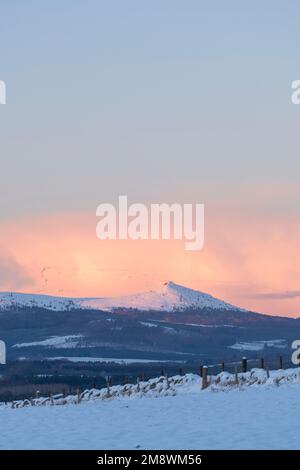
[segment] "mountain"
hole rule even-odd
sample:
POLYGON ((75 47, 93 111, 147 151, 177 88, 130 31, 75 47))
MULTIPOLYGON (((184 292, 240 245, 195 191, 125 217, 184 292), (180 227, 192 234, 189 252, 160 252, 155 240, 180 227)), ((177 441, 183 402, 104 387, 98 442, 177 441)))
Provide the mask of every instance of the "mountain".
POLYGON ((0 293, 0 309, 5 310, 13 308, 30 307, 35 307, 49 310, 64 311, 68 311, 72 309, 88 309, 106 311, 112 312, 117 309, 134 309, 142 311, 164 311, 168 312, 177 311, 183 311, 187 309, 197 309, 228 310, 243 311, 242 309, 218 299, 208 294, 185 287, 181 286, 170 281, 165 283, 162 288, 156 291, 150 291, 121 297, 83 298, 68 298, 34 294, 12 293, 0 293))
POLYGON ((80 300, 81 307, 110 311, 121 308, 126 309, 136 309, 142 311, 182 311, 191 308, 196 308, 200 309, 207 308, 211 309, 240 310, 239 308, 216 298, 208 294, 175 284, 174 282, 169 281, 164 284, 161 289, 155 291, 151 291, 120 297, 80 300))
POLYGON ((159 290, 120 297, 102 298, 72 298, 16 293, 0 293, 0 338, 7 343, 7 357, 11 360, 22 358, 39 359, 58 357, 104 358, 170 360, 204 360, 211 363, 222 360, 234 360, 246 351, 247 355, 264 354, 265 359, 272 355, 284 354, 289 358, 291 354, 290 344, 300 334, 300 321, 295 319, 261 314, 245 310, 201 292, 184 287, 168 281, 159 290))

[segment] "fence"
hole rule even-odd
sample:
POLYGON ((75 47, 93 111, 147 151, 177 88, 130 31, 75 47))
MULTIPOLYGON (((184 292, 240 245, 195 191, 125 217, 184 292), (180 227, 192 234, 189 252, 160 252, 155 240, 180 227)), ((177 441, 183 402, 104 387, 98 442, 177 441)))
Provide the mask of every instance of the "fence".
MULTIPOLYGON (((226 364, 222 361, 220 364, 216 364, 208 366, 204 365, 200 365, 199 373, 202 380, 202 389, 206 388, 209 384, 208 376, 215 375, 219 373, 224 371, 232 373, 236 375, 240 372, 244 373, 251 369, 256 368, 263 369, 267 371, 281 369, 289 368, 294 366, 291 362, 291 358, 283 357, 285 356, 281 355, 276 359, 270 359, 266 360, 264 357, 247 359, 244 355, 240 361, 230 362, 226 364)), ((300 368, 300 361, 299 366, 300 368)))
MULTIPOLYGON (((202 389, 208 388, 209 382, 209 377, 226 371, 236 375, 240 372, 246 372, 253 368, 259 368, 267 370, 290 368, 292 365, 289 358, 280 355, 277 359, 254 358, 248 359, 244 356, 239 361, 229 362, 222 361, 217 364, 206 365, 202 364, 195 370, 191 370, 190 366, 185 370, 182 364, 177 370, 177 374, 182 377, 187 373, 197 373, 202 379, 202 389)), ((26 400, 28 404, 32 404, 35 400, 39 400, 42 394, 48 395, 42 400, 52 403, 55 398, 63 399, 68 395, 76 396, 79 404, 81 402, 81 398, 83 392, 81 386, 71 389, 62 383, 60 391, 58 388, 59 384, 55 384, 55 389, 46 391, 45 385, 38 390, 35 388, 33 392, 27 394, 26 400)), ((124 375, 122 380, 115 383, 112 376, 107 376, 105 383, 97 387, 96 380, 94 380, 92 389, 106 390, 108 394, 113 385, 125 386, 134 383, 138 391, 141 384, 150 379, 144 372, 139 375, 132 377, 124 375)), ((168 373, 161 369, 160 377, 165 378, 168 384, 168 373)), ((34 386, 32 383, 31 389, 32 391, 34 386)), ((8 401, 14 403, 13 399, 8 401)))

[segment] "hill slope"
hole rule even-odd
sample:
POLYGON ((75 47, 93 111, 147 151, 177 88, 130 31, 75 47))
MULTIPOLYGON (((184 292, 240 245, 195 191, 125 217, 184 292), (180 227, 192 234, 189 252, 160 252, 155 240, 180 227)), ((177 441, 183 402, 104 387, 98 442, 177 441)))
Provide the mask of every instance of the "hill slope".
POLYGON ((160 311, 165 311, 184 310, 190 308, 203 308, 241 311, 241 309, 205 293, 184 287, 171 282, 167 282, 158 291, 152 291, 119 297, 81 298, 73 298, 49 296, 45 295, 16 293, 0 293, 0 309, 2 310, 14 307, 36 307, 50 310, 63 311, 74 309, 89 309, 107 311, 112 311, 119 308, 130 309, 137 309, 143 311, 153 310, 160 311))

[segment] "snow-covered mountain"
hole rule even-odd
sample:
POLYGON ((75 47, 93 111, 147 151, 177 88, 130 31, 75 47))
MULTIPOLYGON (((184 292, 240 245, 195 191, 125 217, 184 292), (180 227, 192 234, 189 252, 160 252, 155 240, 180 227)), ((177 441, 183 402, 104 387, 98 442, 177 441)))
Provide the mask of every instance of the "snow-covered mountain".
POLYGON ((200 354, 203 361, 206 356, 211 361, 219 361, 220 357, 232 362, 239 350, 251 352, 268 350, 268 354, 290 354, 289 346, 295 337, 295 331, 299 330, 298 320, 270 316, 242 310, 207 294, 168 282, 162 285, 160 289, 138 294, 108 298, 71 298, 15 293, 0 293, 0 324, 1 340, 6 341, 9 360, 25 357, 33 360, 57 357, 82 357, 150 360, 198 360, 200 354))
POLYGON ((64 311, 72 309, 90 309, 106 311, 112 311, 115 309, 137 309, 143 311, 153 310, 160 311, 182 311, 191 308, 201 309, 206 308, 217 310, 243 310, 205 293, 178 285, 170 281, 165 283, 159 290, 118 297, 86 298, 76 298, 58 297, 34 294, 12 293, 0 293, 0 310, 6 310, 15 307, 35 307, 44 308, 49 310, 64 311))
POLYGON ((215 298, 208 294, 185 287, 181 286, 169 281, 164 284, 161 289, 155 291, 151 291, 120 297, 81 300, 80 302, 82 307, 110 311, 115 308, 133 308, 144 311, 151 310, 165 311, 182 310, 189 308, 208 308, 215 309, 240 310, 234 306, 215 298))

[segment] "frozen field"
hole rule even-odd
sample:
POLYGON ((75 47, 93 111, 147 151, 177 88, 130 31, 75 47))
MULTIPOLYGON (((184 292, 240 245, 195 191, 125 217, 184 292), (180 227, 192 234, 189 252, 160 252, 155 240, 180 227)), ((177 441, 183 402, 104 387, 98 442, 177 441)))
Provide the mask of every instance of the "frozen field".
MULTIPOLYGON (((118 397, 110 400, 92 399, 76 404, 71 403, 61 406, 31 406, 18 409, 2 406, 0 410, 2 429, 0 436, 0 449, 9 449, 171 449, 300 449, 299 429, 300 415, 300 387, 298 369, 291 378, 286 374, 283 381, 275 379, 280 376, 280 371, 265 383, 240 386, 222 386, 228 382, 226 373, 215 389, 200 390, 200 380, 192 375, 185 384, 164 390, 159 394, 133 394, 129 397, 118 397)), ((250 372, 247 377, 251 378, 250 372)))

